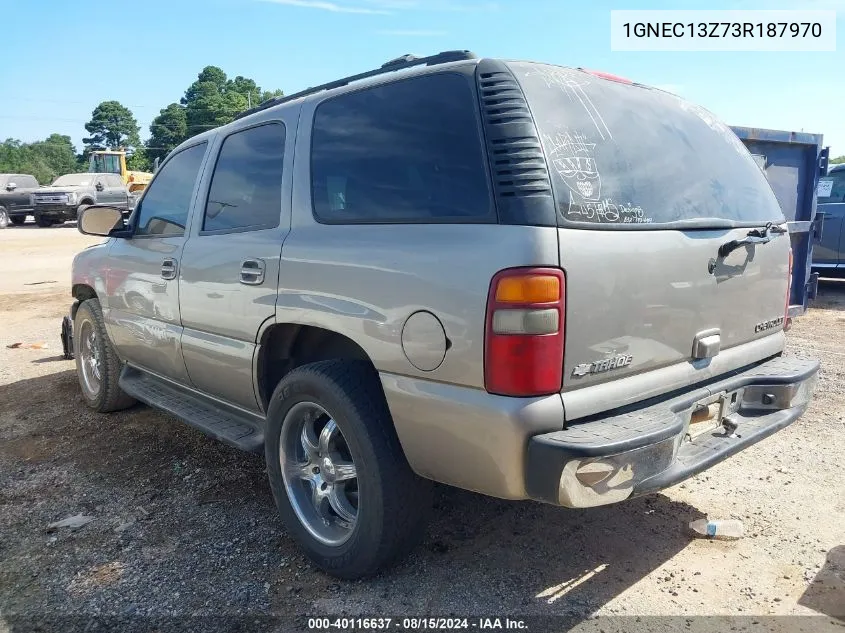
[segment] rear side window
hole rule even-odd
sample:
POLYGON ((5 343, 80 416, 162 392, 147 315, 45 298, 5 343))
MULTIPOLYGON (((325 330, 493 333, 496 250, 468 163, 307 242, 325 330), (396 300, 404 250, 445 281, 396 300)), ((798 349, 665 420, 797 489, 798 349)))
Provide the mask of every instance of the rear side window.
POLYGON ((138 213, 135 235, 177 236, 184 234, 196 182, 206 149, 208 143, 201 143, 176 153, 164 164, 148 187, 136 213, 138 213))
POLYGON ((330 223, 375 223, 494 222, 495 218, 489 191, 473 94, 467 77, 452 73, 439 73, 399 81, 339 96, 323 103, 316 110, 312 136, 312 195, 315 215, 319 221, 330 223))
POLYGON ((753 225, 784 221, 783 214, 763 172, 737 136, 710 112, 663 91, 603 79, 575 69, 531 63, 519 62, 509 64, 525 92, 537 125, 552 178, 560 225, 583 225, 590 228, 629 228, 633 225, 686 225, 695 226, 753 225))
POLYGON ((820 178, 817 187, 817 201, 820 203, 838 203, 845 202, 845 169, 830 172, 827 176, 820 178))
POLYGON ((224 140, 213 175, 205 210, 203 231, 218 231, 271 228, 278 226, 280 220, 282 175, 285 139, 285 129, 282 124, 271 123, 231 134, 224 140))

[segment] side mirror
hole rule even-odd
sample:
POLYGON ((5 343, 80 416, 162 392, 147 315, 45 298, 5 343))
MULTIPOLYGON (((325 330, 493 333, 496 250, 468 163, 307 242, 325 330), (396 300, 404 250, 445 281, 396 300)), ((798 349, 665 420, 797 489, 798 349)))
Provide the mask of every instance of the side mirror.
POLYGON ((15 190, 17 187, 16 183, 12 182, 8 182, 6 186, 6 190, 10 192, 15 190))
POLYGON ((104 186, 102 182, 98 181, 95 185, 95 189, 99 192, 103 191, 104 190, 104 186))
POLYGON ((92 205, 82 210, 78 220, 78 230, 82 233, 88 235, 102 236, 106 237, 111 236, 113 232, 124 228, 123 215, 122 210, 115 207, 99 205, 92 205))

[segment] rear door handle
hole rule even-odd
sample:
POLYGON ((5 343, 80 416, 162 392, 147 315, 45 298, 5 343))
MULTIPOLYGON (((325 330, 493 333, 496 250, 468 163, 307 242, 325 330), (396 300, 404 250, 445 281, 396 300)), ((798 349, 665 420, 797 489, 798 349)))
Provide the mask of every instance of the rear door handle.
POLYGON ((257 259, 247 259, 242 262, 239 282, 246 285, 259 285, 264 282, 266 266, 264 260, 257 259))
POLYGON ((171 280, 176 278, 178 268, 176 259, 171 258, 167 258, 162 262, 161 269, 161 277, 167 280, 171 280))

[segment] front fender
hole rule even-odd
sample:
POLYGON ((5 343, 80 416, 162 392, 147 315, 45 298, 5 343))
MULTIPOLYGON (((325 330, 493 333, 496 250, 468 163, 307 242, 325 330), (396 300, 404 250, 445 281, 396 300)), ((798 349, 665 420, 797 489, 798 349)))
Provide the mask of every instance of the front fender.
POLYGON ((72 294, 76 299, 85 294, 82 288, 87 287, 93 289, 105 313, 108 308, 108 293, 106 284, 107 258, 110 245, 110 240, 103 243, 89 247, 81 251, 74 257, 72 265, 71 278, 72 294))

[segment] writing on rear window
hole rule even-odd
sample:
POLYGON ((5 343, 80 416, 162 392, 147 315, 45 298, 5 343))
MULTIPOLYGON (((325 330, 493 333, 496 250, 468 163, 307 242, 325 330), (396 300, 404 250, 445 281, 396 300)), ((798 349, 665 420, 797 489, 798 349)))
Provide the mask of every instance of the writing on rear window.
POLYGON ((726 222, 752 225, 783 221, 783 214, 762 170, 736 135, 711 112, 667 92, 581 70, 526 62, 509 62, 531 108, 549 168, 561 226, 601 227, 611 229, 648 225, 652 229, 681 222, 720 226, 726 222))
POLYGON ((646 223, 651 221, 641 206, 630 203, 618 203, 608 196, 602 196, 602 177, 596 157, 596 146, 613 143, 613 134, 586 89, 592 83, 585 73, 564 68, 540 66, 527 72, 525 76, 537 75, 548 88, 562 92, 584 118, 584 129, 577 129, 556 125, 554 133, 543 133, 543 142, 552 167, 568 188, 565 214, 576 220, 619 223, 646 223))

